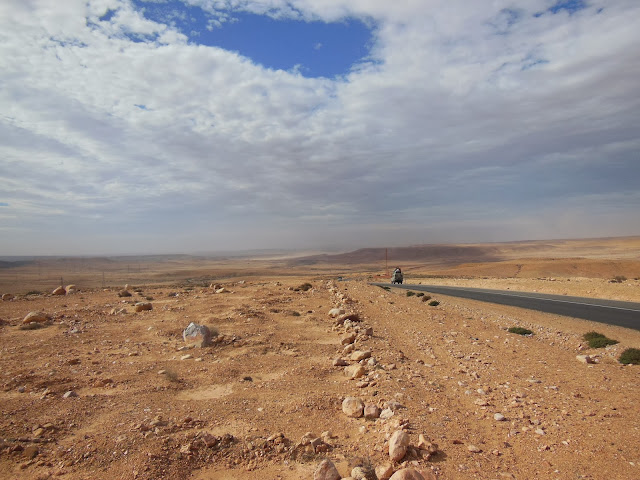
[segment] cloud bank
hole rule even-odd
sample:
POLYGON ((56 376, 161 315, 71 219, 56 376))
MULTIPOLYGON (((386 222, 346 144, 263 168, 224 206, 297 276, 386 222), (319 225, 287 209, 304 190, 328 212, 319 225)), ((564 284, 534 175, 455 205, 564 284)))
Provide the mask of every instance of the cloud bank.
POLYGON ((640 234, 640 49, 640 3, 628 0, 594 2, 534 0, 516 2, 412 1, 395 4, 371 0, 224 1, 185 0, 219 21, 231 20, 236 12, 249 12, 283 19, 335 22, 358 19, 370 24, 374 40, 369 55, 335 78, 307 78, 297 71, 271 70, 236 52, 193 43, 172 24, 147 20, 137 5, 126 0, 5 0, 0 6, 0 250, 2 254, 159 253, 258 248, 313 248, 640 234))

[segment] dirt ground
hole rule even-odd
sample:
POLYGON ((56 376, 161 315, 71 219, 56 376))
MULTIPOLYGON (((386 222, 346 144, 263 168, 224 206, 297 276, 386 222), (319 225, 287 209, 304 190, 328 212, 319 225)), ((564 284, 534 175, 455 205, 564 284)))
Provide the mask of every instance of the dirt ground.
MULTIPOLYGON (((387 440, 396 429, 404 428, 417 448, 420 434, 438 446, 433 456, 412 448, 401 463, 418 465, 442 479, 640 479, 640 367, 619 365, 617 358, 626 347, 640 348, 640 331, 433 294, 440 304, 434 307, 402 290, 387 291, 361 280, 338 281, 331 277, 302 275, 289 277, 249 276, 222 283, 226 293, 215 293, 216 289, 186 285, 129 287, 132 297, 118 297, 119 288, 82 288, 66 296, 17 294, 14 299, 0 302, 0 410, 0 479, 82 479, 105 478, 140 479, 310 479, 322 458, 331 458, 344 478, 355 464, 389 464, 387 440), (187 348, 181 332, 192 321, 219 331, 211 347, 187 348), (352 418, 342 412, 342 401, 350 396, 385 409, 387 418, 352 418), (349 379, 343 366, 333 366, 339 357, 352 366, 350 348, 372 354, 360 362, 366 373, 358 379, 349 379), (601 350, 589 350, 581 336, 593 329, 621 342, 601 350), (22 320, 30 311, 43 311, 53 318, 42 329, 22 330, 22 320), (359 317, 340 326, 328 312, 336 306, 359 317), (535 334, 528 338, 505 331, 513 325, 531 329, 535 334), (588 365, 575 359, 578 354, 592 354, 598 363, 588 365), (153 310, 134 312, 136 302, 150 302, 153 310), (344 347, 343 336, 356 333, 354 347, 344 347), (308 281, 311 289, 297 288, 308 281)), ((614 284, 603 278, 495 278, 439 279, 443 283, 638 300, 638 280, 614 284)), ((409 282, 435 283, 434 279, 408 278, 409 282)))

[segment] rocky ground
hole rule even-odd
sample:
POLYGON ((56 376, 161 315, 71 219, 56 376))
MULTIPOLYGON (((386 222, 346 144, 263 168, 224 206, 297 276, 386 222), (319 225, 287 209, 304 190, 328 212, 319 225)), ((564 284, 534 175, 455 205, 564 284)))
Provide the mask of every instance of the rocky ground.
MULTIPOLYGON (((337 281, 299 277, 281 281, 253 278, 217 286, 225 288, 129 287, 132 297, 119 297, 119 289, 78 290, 66 295, 23 295, 0 302, 0 410, 0 478, 247 479, 312 479, 322 459, 331 459, 342 477, 369 478, 375 466, 381 479, 406 466, 422 471, 422 478, 459 479, 640 479, 640 367, 619 365, 616 357, 627 347, 640 348, 640 332, 512 308, 440 296, 436 306, 403 290, 387 291, 363 281, 337 281), (191 321, 218 331, 211 346, 189 348, 181 334, 191 321), (621 343, 599 350, 589 350, 581 335, 594 329, 621 343), (51 320, 25 327, 22 320, 30 311, 43 311, 51 320), (408 434, 402 457, 388 445, 398 443, 398 430, 408 434), (506 332, 513 325, 531 329, 535 335, 526 337, 506 332), (575 357, 590 354, 598 363, 584 364, 575 357), (138 301, 150 304, 152 309, 135 312, 138 301)), ((560 282, 543 281, 537 288, 541 291, 560 282)))

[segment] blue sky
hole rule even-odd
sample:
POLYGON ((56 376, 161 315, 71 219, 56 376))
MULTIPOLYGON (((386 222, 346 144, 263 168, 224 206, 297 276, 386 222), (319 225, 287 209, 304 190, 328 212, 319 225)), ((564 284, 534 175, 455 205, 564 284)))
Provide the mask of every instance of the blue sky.
POLYGON ((536 0, 481 2, 457 0, 395 3, 379 0, 69 0, 64 2, 5 0, 0 9, 0 255, 171 253, 264 248, 310 249, 625 235, 640 235, 640 51, 640 4, 631 0, 536 0))

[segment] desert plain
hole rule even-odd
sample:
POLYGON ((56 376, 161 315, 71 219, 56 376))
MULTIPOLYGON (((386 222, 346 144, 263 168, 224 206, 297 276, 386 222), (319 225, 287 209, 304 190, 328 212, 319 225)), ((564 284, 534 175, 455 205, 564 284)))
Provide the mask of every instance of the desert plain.
POLYGON ((618 355, 627 348, 640 348, 640 331, 504 306, 431 294, 429 301, 400 289, 384 289, 369 283, 387 281, 388 270, 401 265, 408 284, 440 284, 539 292, 640 302, 640 237, 369 249, 334 255, 262 255, 224 258, 200 256, 4 259, 0 272, 0 362, 0 479, 313 479, 321 460, 330 459, 342 478, 383 478, 406 467, 419 471, 424 479, 640 479, 640 366, 619 364, 618 355), (200 347, 184 340, 183 331, 192 321, 215 332, 209 346, 200 347), (390 459, 389 440, 400 429, 408 435, 409 445, 403 458, 390 459), (582 337, 594 330, 620 343, 592 350, 582 337), (24 324, 23 318, 35 310, 50 317, 45 323, 24 324), (506 331, 515 325, 534 332, 527 337, 506 331), (344 406, 362 403, 368 416, 344 406), (63 295, 53 295, 54 288, 72 285, 63 295), (589 355, 595 363, 579 362, 578 355, 589 355), (140 303, 149 304, 150 310, 135 311, 140 303))

